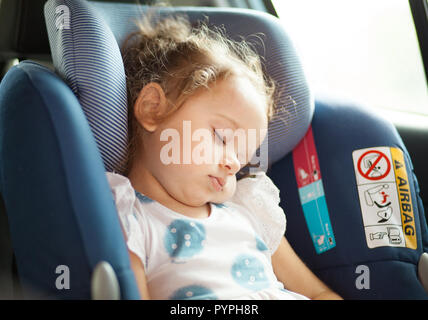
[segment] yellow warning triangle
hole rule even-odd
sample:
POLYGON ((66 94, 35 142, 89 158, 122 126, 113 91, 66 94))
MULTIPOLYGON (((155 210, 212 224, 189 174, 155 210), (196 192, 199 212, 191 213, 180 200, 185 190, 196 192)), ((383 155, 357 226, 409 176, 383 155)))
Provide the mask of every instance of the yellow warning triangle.
POLYGON ((394 160, 395 168, 397 170, 403 167, 403 164, 400 162, 396 160, 394 160))

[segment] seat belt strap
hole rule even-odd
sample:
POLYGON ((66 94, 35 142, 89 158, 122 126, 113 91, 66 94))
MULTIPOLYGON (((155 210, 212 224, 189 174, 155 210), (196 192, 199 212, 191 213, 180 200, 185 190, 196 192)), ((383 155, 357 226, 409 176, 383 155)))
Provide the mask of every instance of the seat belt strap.
POLYGON ((300 201, 306 222, 316 253, 320 254, 335 247, 336 243, 330 219, 322 181, 322 177, 317 153, 313 135, 312 127, 310 126, 305 136, 294 149, 292 153, 295 174, 298 187, 300 201))

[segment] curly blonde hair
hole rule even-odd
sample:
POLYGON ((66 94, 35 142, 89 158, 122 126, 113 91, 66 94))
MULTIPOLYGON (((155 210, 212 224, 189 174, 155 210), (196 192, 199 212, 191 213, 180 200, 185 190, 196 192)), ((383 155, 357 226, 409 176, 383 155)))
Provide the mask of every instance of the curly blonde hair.
POLYGON ((218 79, 225 79, 232 75, 246 76, 260 93, 266 96, 268 121, 272 118, 274 111, 274 97, 275 86, 273 81, 264 75, 259 57, 246 41, 235 41, 227 38, 223 29, 216 27, 209 28, 206 23, 202 22, 193 27, 184 15, 170 16, 159 21, 154 21, 153 16, 149 14, 137 22, 137 30, 128 35, 121 47, 127 83, 129 137, 128 142, 128 156, 125 173, 129 173, 136 151, 140 148, 141 127, 134 115, 134 105, 142 88, 150 82, 156 82, 163 88, 168 104, 165 112, 157 115, 154 120, 160 122, 175 112, 191 94, 201 88, 207 88, 218 79))

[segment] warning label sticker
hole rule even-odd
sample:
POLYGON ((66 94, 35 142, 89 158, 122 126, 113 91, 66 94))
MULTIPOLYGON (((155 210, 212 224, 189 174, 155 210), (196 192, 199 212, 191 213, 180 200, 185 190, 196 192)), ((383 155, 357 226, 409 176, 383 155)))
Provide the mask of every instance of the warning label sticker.
POLYGON ((398 148, 382 147, 355 150, 352 154, 361 209, 367 244, 369 248, 374 248, 384 246, 391 246, 404 247, 416 249, 417 245, 413 209, 408 178, 402 151, 398 148))

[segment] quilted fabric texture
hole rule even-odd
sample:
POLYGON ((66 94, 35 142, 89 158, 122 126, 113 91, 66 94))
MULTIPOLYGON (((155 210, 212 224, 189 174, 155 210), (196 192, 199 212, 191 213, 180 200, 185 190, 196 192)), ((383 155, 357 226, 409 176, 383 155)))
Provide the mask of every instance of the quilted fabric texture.
POLYGON ((65 81, 77 97, 87 118, 98 146, 107 171, 116 171, 121 172, 124 168, 127 146, 127 108, 126 85, 124 69, 119 48, 115 38, 107 25, 97 14, 96 10, 87 1, 51 0, 45 4, 45 16, 53 61, 56 71, 65 81))

